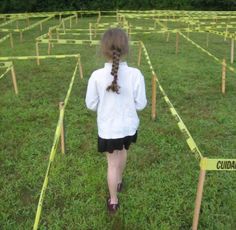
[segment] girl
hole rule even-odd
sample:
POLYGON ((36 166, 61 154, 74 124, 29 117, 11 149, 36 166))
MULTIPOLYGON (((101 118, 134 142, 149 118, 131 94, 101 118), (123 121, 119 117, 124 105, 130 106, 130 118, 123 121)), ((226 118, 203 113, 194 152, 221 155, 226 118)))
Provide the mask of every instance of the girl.
POLYGON ((101 41, 101 50, 108 62, 104 64, 104 67, 93 72, 88 82, 86 97, 86 104, 87 108, 97 112, 98 138, 98 152, 106 152, 107 159, 108 163, 107 178, 110 196, 107 201, 107 205, 109 213, 115 213, 119 206, 117 195, 117 191, 120 192, 122 188, 122 175, 126 164, 127 152, 131 143, 137 141, 137 131, 139 124, 139 119, 136 110, 143 110, 147 103, 146 96, 144 78, 139 70, 128 66, 126 62, 122 62, 121 58, 127 54, 129 48, 127 35, 123 30, 116 28, 107 30, 104 34, 101 41))

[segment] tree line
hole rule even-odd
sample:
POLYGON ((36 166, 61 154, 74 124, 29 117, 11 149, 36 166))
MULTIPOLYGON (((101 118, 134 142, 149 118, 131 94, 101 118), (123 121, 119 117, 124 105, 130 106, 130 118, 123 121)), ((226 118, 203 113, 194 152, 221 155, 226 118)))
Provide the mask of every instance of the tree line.
POLYGON ((0 0, 0 13, 30 12, 53 11, 78 10, 114 10, 118 9, 139 10, 161 9, 184 10, 218 10, 222 11, 227 10, 236 10, 236 0, 117 0, 113 1, 103 0, 26 0, 22 1, 18 0, 0 0))

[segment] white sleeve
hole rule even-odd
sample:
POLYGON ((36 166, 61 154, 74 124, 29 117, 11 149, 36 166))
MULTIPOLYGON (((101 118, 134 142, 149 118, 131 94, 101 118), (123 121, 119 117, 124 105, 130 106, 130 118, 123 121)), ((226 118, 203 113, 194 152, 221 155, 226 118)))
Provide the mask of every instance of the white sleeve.
POLYGON ((139 70, 139 75, 137 83, 135 89, 135 102, 136 110, 143 110, 147 104, 146 94, 144 78, 140 71, 139 70))
POLYGON ((93 111, 96 111, 97 109, 98 104, 99 100, 99 98, 98 91, 96 86, 96 82, 92 74, 90 78, 91 79, 89 79, 87 88, 86 97, 85 101, 86 103, 87 108, 93 111))

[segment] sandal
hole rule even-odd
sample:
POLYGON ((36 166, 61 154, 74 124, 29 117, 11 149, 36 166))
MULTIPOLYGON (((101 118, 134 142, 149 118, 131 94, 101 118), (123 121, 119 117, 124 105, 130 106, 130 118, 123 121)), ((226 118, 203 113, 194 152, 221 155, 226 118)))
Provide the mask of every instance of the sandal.
POLYGON ((113 214, 117 212, 115 211, 117 211, 119 207, 119 203, 115 204, 111 204, 110 202, 110 198, 108 198, 107 201, 107 207, 110 214, 113 214))

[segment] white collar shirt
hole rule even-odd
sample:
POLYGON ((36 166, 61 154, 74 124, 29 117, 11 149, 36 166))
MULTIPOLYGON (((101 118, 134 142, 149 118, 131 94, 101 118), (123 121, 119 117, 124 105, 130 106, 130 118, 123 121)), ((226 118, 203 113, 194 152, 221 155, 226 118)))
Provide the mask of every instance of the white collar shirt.
POLYGON ((97 117, 98 133, 99 137, 106 139, 114 139, 134 135, 139 126, 139 119, 136 111, 144 109, 147 103, 146 95, 144 78, 141 72, 137 68, 129 67, 126 62, 120 62, 119 65, 117 82, 120 87, 119 90, 119 94, 111 91, 107 91, 106 88, 110 85, 114 78, 111 74, 112 63, 105 63, 104 67, 93 72, 90 78, 89 78, 85 100, 87 108, 93 111, 97 111, 97 117))

